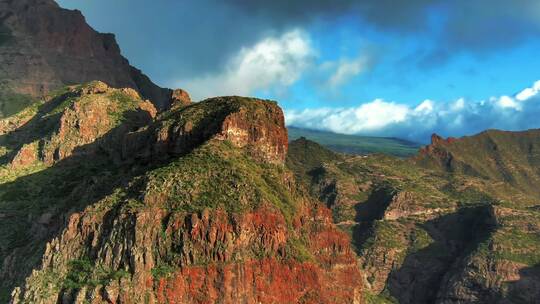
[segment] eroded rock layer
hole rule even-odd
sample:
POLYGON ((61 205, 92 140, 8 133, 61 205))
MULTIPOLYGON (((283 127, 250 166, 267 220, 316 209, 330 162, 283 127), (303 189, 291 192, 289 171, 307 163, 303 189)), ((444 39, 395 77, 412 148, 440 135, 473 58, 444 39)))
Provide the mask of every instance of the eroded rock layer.
POLYGON ((222 97, 180 106, 158 114, 154 106, 132 89, 113 89, 102 82, 70 87, 37 107, 21 113, 9 121, 0 140, 4 151, 0 195, 0 213, 6 220, 0 232, 0 273, 2 297, 14 303, 362 303, 362 280, 348 236, 335 227, 328 209, 312 198, 298 185, 293 175, 284 165, 288 144, 282 111, 275 102, 241 97, 222 97), (28 190, 22 196, 18 191, 24 187, 28 190))

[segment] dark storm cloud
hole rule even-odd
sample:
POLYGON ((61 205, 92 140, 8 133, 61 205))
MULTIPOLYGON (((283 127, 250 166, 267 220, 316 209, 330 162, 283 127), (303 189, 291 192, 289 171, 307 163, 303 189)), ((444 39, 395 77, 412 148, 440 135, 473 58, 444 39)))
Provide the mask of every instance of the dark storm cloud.
POLYGON ((414 34, 432 32, 436 37, 437 47, 426 56, 427 61, 436 64, 448 57, 454 52, 466 51, 481 52, 510 47, 527 39, 537 39, 540 32, 540 0, 519 0, 515 1, 501 0, 410 0, 406 1, 386 0, 366 0, 362 1, 346 0, 299 0, 295 1, 285 0, 266 1, 262 0, 231 0, 230 3, 247 14, 255 13, 269 17, 280 23, 296 23, 308 21, 315 17, 330 17, 342 14, 356 15, 360 25, 370 25, 381 30, 402 33, 414 34), (430 28, 434 24, 436 29, 430 28))
POLYGON ((309 28, 309 24, 319 19, 329 20, 344 15, 356 20, 358 28, 371 27, 381 31, 409 35, 426 34, 433 38, 433 44, 422 51, 423 64, 437 66, 456 53, 467 52, 478 54, 511 47, 527 39, 538 39, 540 24, 540 0, 454 0, 450 1, 436 0, 366 0, 362 1, 344 0, 212 0, 180 1, 166 0, 149 2, 142 0, 60 0, 61 4, 78 3, 86 14, 94 13, 90 21, 99 19, 105 29, 118 34, 120 42, 129 58, 163 84, 169 84, 175 78, 197 77, 216 72, 223 67, 226 61, 243 47, 252 45, 262 38, 272 34, 278 35, 294 27, 309 28), (90 13, 83 7, 90 7, 90 13))
POLYGON ((259 0, 232 0, 227 3, 229 3, 244 11, 249 14, 257 14, 270 17, 277 22, 282 23, 297 23, 311 20, 317 17, 331 17, 344 14, 357 15, 360 20, 370 23, 383 28, 389 28, 395 30, 419 28, 423 26, 424 22, 423 18, 417 18, 423 16, 432 1, 428 0, 399 1, 391 0, 367 0, 363 1, 353 0, 298 0, 294 1, 280 0, 271 1, 259 0))

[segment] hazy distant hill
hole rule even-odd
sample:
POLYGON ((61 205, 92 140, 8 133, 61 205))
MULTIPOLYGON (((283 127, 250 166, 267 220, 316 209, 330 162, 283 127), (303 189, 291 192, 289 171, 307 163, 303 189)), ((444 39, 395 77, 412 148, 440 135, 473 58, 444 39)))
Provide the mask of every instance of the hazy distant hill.
POLYGON ((330 132, 312 130, 294 127, 288 127, 290 141, 303 137, 318 143, 335 151, 353 154, 360 154, 383 153, 400 157, 406 157, 416 154, 420 146, 420 144, 401 139, 395 138, 377 137, 339 134, 330 132))

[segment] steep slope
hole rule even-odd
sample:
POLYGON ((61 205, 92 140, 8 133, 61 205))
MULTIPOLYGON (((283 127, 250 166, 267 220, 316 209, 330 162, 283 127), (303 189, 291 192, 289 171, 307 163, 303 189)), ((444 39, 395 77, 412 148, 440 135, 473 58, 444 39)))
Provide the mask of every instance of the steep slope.
POLYGON ((362 155, 376 153, 383 153, 400 157, 407 157, 415 155, 420 147, 418 144, 408 141, 396 138, 377 137, 339 134, 325 131, 318 131, 293 127, 288 127, 290 140, 294 140, 303 137, 315 142, 337 152, 362 155))
POLYGON ((540 130, 531 130, 520 132, 510 132, 494 130, 488 130, 477 135, 458 139, 452 138, 444 139, 435 134, 432 137, 432 144, 424 147, 415 159, 418 164, 425 167, 437 169, 489 179, 498 182, 504 182, 531 194, 540 194, 540 130))
POLYGON ((171 91, 157 86, 138 70, 131 66, 122 55, 113 35, 97 33, 87 24, 80 12, 62 9, 52 0, 0 0, 0 111, 3 116, 8 116, 22 109, 32 101, 32 97, 41 97, 56 89, 69 85, 98 80, 104 81, 111 86, 118 88, 128 87, 137 90, 143 97, 152 101, 158 109, 168 108, 171 91))
POLYGON ((273 102, 239 97, 214 98, 195 104, 180 104, 152 119, 156 112, 152 105, 143 101, 130 90, 116 90, 98 82, 69 89, 34 110, 28 109, 6 123, 4 169, 0 186, 0 213, 7 221, 0 230, 2 241, 0 278, 3 298, 11 297, 13 303, 238 303, 361 303, 361 277, 347 236, 335 228, 327 209, 304 192, 284 165, 288 142, 281 109, 273 102), (37 153, 20 153, 34 141, 37 153), (14 161, 22 154, 34 155, 31 161, 14 161), (22 187, 33 190, 21 196, 22 187), (45 131, 30 138, 39 128, 45 131))
MULTIPOLYGON (((325 149, 311 141, 299 140, 290 143, 288 164, 315 196, 332 210, 334 221, 352 237, 366 285, 367 303, 533 303, 540 300, 538 293, 540 234, 537 194, 525 191, 505 182, 495 183, 489 179, 438 170, 430 170, 417 165, 414 160, 403 160, 382 155, 358 156, 317 157, 303 151, 316 151, 325 149)), ((317 155, 328 155, 329 151, 317 155)))

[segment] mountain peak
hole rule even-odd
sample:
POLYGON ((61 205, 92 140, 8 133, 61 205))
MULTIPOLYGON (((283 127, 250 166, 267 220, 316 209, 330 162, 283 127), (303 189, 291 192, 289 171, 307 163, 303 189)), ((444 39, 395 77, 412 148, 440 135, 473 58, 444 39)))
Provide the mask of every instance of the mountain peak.
POLYGON ((431 144, 434 145, 440 145, 449 144, 456 141, 456 138, 452 137, 449 137, 446 139, 439 135, 435 133, 433 133, 431 137, 431 144))
POLYGON ((415 161, 425 167, 441 169, 451 172, 456 172, 473 176, 488 178, 492 180, 508 182, 514 186, 532 193, 538 193, 538 185, 540 185, 540 176, 535 169, 540 163, 537 152, 537 147, 540 140, 540 130, 533 129, 519 132, 512 132, 496 130, 487 130, 476 135, 463 137, 458 139, 452 138, 444 139, 436 135, 432 136, 432 144, 423 148, 415 158, 415 161))
POLYGON ((0 31, 2 35, 0 42, 0 62, 3 72, 0 76, 0 96, 4 99, 16 95, 25 95, 31 97, 42 97, 55 90, 67 85, 85 83, 95 80, 100 80, 115 88, 131 88, 136 90, 146 99, 150 99, 160 111, 169 107, 170 103, 171 90, 160 88, 139 70, 131 66, 126 58, 122 56, 114 35, 98 33, 88 25, 80 11, 63 9, 51 0, 0 1, 0 31))
POLYGON ((283 112, 275 102, 253 98, 232 96, 213 98, 179 108, 173 108, 158 121, 155 133, 160 135, 155 139, 159 150, 166 149, 169 153, 180 154, 184 153, 189 149, 205 141, 212 139, 227 141, 240 148, 245 148, 256 159, 272 163, 284 163, 287 152, 288 144, 287 130, 285 126, 283 112))
POLYGON ((240 296, 252 303, 302 303, 317 299, 316 303, 356 303, 360 301, 362 282, 354 254, 351 250, 348 236, 332 223, 328 210, 301 190, 296 190, 293 174, 284 165, 288 142, 283 113, 276 102, 236 96, 211 98, 200 102, 171 108, 158 114, 150 102, 141 99, 135 89, 113 89, 103 82, 96 82, 70 87, 50 98, 28 114, 33 116, 0 139, 10 157, 16 154, 9 170, 0 171, 17 177, 14 182, 0 183, 0 194, 32 186, 27 196, 0 197, 2 216, 8 212, 9 219, 0 230, 0 259, 5 266, 0 273, 0 290, 9 292, 0 295, 0 301, 11 297, 13 303, 80 302, 84 299, 95 299, 99 302, 168 303, 213 303, 224 297, 224 303, 237 303, 240 296), (22 230, 28 236, 22 244, 10 241, 19 238, 22 230), (55 274, 51 284, 44 284, 51 273, 55 274), (27 210, 13 213, 4 210, 27 210))

